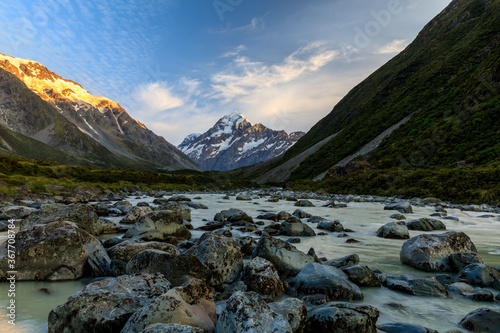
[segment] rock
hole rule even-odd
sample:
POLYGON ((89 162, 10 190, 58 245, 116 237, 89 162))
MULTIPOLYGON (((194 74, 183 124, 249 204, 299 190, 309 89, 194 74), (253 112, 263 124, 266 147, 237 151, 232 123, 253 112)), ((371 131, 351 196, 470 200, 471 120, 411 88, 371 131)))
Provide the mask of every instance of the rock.
POLYGON ((244 236, 237 239, 236 240, 236 241, 240 247, 241 252, 244 257, 249 256, 251 256, 253 251, 255 248, 257 244, 257 242, 253 237, 249 236, 244 236))
POLYGON ((280 221, 279 220, 278 216, 274 213, 266 213, 258 216, 257 219, 268 220, 276 222, 280 221))
POLYGON ((300 272, 293 280, 293 284, 299 293, 308 295, 323 294, 327 296, 330 301, 346 301, 363 300, 363 295, 358 286, 348 281, 347 275, 340 270, 334 267, 322 265, 317 263, 310 263, 303 268, 300 272))
POLYGON ((424 277, 407 274, 389 274, 385 273, 379 275, 382 282, 382 285, 392 290, 399 291, 407 294, 416 296, 439 297, 447 297, 448 295, 446 288, 433 277, 424 277))
POLYGON ((296 216, 291 216, 285 220, 285 222, 292 223, 300 223, 302 222, 300 218, 296 216))
MULTIPOLYGON (((96 276, 110 275, 110 259, 99 240, 71 222, 63 221, 34 226, 18 232, 16 236, 16 280, 75 280, 85 275, 89 265, 96 276)), ((7 241, 0 247, 0 281, 5 281, 8 272, 7 241)))
POLYGON ((346 256, 339 259, 330 260, 323 263, 324 265, 331 266, 338 268, 345 266, 352 265, 356 265, 359 263, 360 259, 358 255, 356 254, 352 254, 347 256, 346 256))
POLYGON ((201 263, 199 259, 194 256, 185 254, 173 254, 158 250, 151 249, 145 250, 133 256, 126 266, 126 274, 149 273, 161 273, 170 281, 173 286, 179 286, 194 278, 203 280, 207 280, 210 274, 209 269, 201 263))
POLYGON ((250 223, 254 223, 253 219, 244 212, 238 209, 230 208, 232 209, 220 211, 222 212, 221 213, 226 220, 230 222, 235 222, 244 221, 250 223))
POLYGON ((442 217, 442 219, 447 220, 456 221, 454 222, 459 222, 459 218, 458 217, 450 216, 446 216, 442 217))
POLYGON ((196 228, 196 230, 205 231, 213 231, 215 230, 224 228, 226 224, 225 222, 213 221, 211 221, 200 227, 196 228))
POLYGON ((482 259, 480 258, 478 254, 469 252, 462 252, 458 253, 452 253, 449 258, 450 260, 450 265, 452 269, 453 272, 458 272, 464 268, 468 265, 474 263, 483 263, 482 259))
POLYGON ((138 220, 144 216, 151 214, 153 211, 151 208, 147 207, 142 207, 136 206, 127 212, 127 213, 124 217, 120 222, 122 224, 133 224, 137 222, 138 220))
POLYGON ((252 200, 251 196, 247 193, 241 193, 236 196, 236 200, 243 201, 250 201, 252 200))
POLYGON ((500 325, 500 311, 486 308, 481 308, 467 314, 460 322, 459 325, 464 328, 470 331, 477 332, 497 332, 500 325))
POLYGON ((282 315, 278 314, 271 309, 258 294, 251 292, 236 292, 229 299, 217 322, 216 332, 221 333, 230 333, 234 332, 243 333, 266 333, 270 332, 291 333, 292 329, 286 318, 282 315))
POLYGON ((288 222, 286 221, 281 223, 279 231, 280 235, 293 236, 303 236, 307 237, 316 236, 316 234, 313 229, 306 224, 299 222, 288 222))
POLYGON ((112 234, 123 233, 127 231, 128 229, 123 226, 119 225, 116 223, 105 218, 100 217, 100 221, 102 225, 102 234, 112 234))
POLYGON ((412 214, 413 212, 412 206, 411 206, 409 202, 397 202, 395 203, 387 204, 384 208, 384 210, 396 210, 402 213, 412 214))
POLYGON ((139 333, 204 333, 205 331, 200 328, 187 325, 172 324, 168 324, 156 323, 157 324, 152 324, 147 327, 139 333))
POLYGON ((328 221, 328 220, 320 216, 313 216, 306 221, 310 223, 315 223, 324 222, 328 221))
POLYGON ((312 216, 312 215, 300 209, 296 209, 292 214, 292 216, 295 216, 299 218, 299 219, 306 218, 311 218, 312 216))
POLYGON ((184 253, 196 256, 204 265, 208 267, 211 273, 208 282, 211 285, 216 285, 233 282, 239 275, 243 268, 243 257, 238 243, 232 239, 220 236, 215 234, 205 233, 196 243, 196 244, 184 253))
POLYGON ((191 234, 184 224, 181 214, 179 212, 164 210, 156 211, 146 216, 144 216, 134 225, 134 229, 140 232, 156 229, 160 232, 165 236, 172 236, 182 240, 189 239, 191 238, 191 234))
POLYGON ((292 216, 291 214, 284 211, 281 211, 277 213, 277 218, 280 220, 285 220, 292 216))
POLYGON ((357 243, 361 242, 353 238, 349 238, 351 239, 347 239, 346 242, 347 243, 357 243))
POLYGON ((179 201, 180 202, 172 201, 168 201, 166 202, 161 204, 153 210, 158 211, 172 211, 180 215, 183 220, 189 222, 191 222, 191 210, 187 204, 185 203, 187 202, 179 201))
POLYGON ((493 302, 494 300, 494 296, 492 292, 486 289, 481 289, 479 290, 475 290, 467 292, 462 292, 461 295, 468 299, 472 301, 479 302, 493 302))
POLYGON ((187 202, 187 206, 194 209, 200 209, 204 210, 209 209, 207 208, 209 207, 204 204, 197 202, 187 202))
POLYGON ((202 281, 197 279, 192 279, 181 286, 172 289, 160 296, 153 302, 143 307, 130 317, 122 331, 124 333, 140 332, 152 324, 158 323, 187 325, 200 328, 205 332, 214 332, 217 320, 216 309, 213 299, 213 294, 209 287, 202 281))
POLYGON ((348 265, 350 266, 345 266, 340 269, 347 275, 349 280, 360 287, 381 287, 381 281, 379 277, 365 265, 348 265))
POLYGON ((438 333, 437 331, 425 328, 425 327, 419 325, 402 323, 387 323, 378 326, 378 329, 383 332, 390 333, 400 333, 404 332, 405 333, 438 333))
POLYGON ((320 229, 329 231, 334 232, 343 232, 344 230, 344 228, 342 224, 338 221, 321 221, 323 222, 319 222, 317 228, 320 229))
POLYGON ((0 209, 0 220, 23 219, 27 217, 31 214, 37 212, 37 209, 23 206, 7 206, 0 209))
POLYGON ((462 232, 449 232, 442 234, 425 234, 414 237, 404 243, 400 252, 400 259, 403 263, 424 271, 431 272, 438 272, 451 271, 449 256, 453 253, 464 252, 470 252, 477 253, 476 247, 467 235, 462 232))
POLYGON ((244 268, 242 274, 242 280, 247 286, 249 291, 254 291, 262 295, 269 296, 269 300, 275 300, 284 293, 284 287, 277 270, 271 262, 265 259, 258 257, 256 257, 249 262, 244 268))
POLYGON ((293 204, 297 207, 316 207, 308 200, 299 200, 293 204))
POLYGON ((285 317, 288 321, 292 329, 292 333, 302 333, 305 327, 307 319, 307 309, 303 301, 299 299, 295 298, 288 298, 280 302, 276 302, 268 304, 272 311, 285 317))
POLYGON ((173 196, 171 197, 166 200, 173 202, 191 202, 191 199, 184 196, 173 196))
POLYGON ((118 244, 107 250, 109 256, 111 260, 112 269, 113 275, 117 276, 121 275, 126 274, 126 266, 129 261, 137 254, 145 250, 152 249, 163 251, 172 254, 179 254, 178 248, 173 245, 165 243, 159 242, 145 242, 129 241, 125 241, 118 244))
POLYGON ((458 273, 458 277, 466 280, 469 284, 482 287, 490 287, 495 289, 500 290, 500 272, 494 268, 490 266, 483 264, 478 263, 474 263, 467 266, 458 273))
POLYGON ((391 222, 384 225, 378 229, 377 234, 378 237, 394 239, 408 239, 410 238, 408 228, 405 222, 401 221, 397 221, 399 222, 391 222))
POLYGON ((298 250, 290 244, 282 240, 274 238, 266 234, 263 234, 252 254, 252 258, 261 257, 268 260, 274 264, 281 276, 286 276, 295 275, 301 271, 307 264, 314 262, 314 258, 298 250))
POLYGON ((103 279, 88 285, 82 290, 69 297, 68 301, 50 312, 48 320, 49 332, 79 332, 83 333, 106 332, 119 332, 132 314, 144 306, 148 305, 158 297, 170 289, 170 282, 160 274, 140 274, 134 275, 103 279))
POLYGON ((21 229, 25 229, 37 224, 46 224, 58 221, 66 221, 73 222, 81 228, 91 234, 96 236, 101 234, 103 231, 103 227, 98 215, 95 212, 90 206, 83 204, 76 204, 60 207, 50 207, 47 209, 43 209, 35 213, 29 215, 21 224, 21 229))
POLYGON ((214 221, 221 222, 225 222, 225 218, 223 214, 219 212, 220 213, 216 213, 213 219, 214 221))
POLYGON ((373 306, 331 302, 316 308, 308 312, 308 319, 304 333, 334 332, 339 333, 377 333, 376 322, 378 318, 379 314, 378 310, 373 306))
POLYGON ((440 221, 435 219, 425 218, 421 218, 416 220, 408 221, 406 224, 409 230, 428 231, 442 230, 446 230, 446 226, 440 221))
POLYGON ((288 239, 285 241, 292 244, 301 243, 301 239, 297 237, 293 237, 288 239))
MULTIPOLYGON (((216 290, 220 290, 220 292, 215 295, 215 297, 216 301, 225 300, 229 299, 234 293, 239 291, 242 292, 246 292, 248 288, 246 284, 242 281, 238 281, 234 283, 229 285, 230 284, 224 284, 217 286, 216 290)), ((220 311, 218 311, 218 314, 220 314, 220 311)))
POLYGON ((146 202, 138 202, 136 206, 141 207, 150 207, 150 204, 146 202))
POLYGON ((404 220, 407 218, 403 215, 398 213, 394 214, 393 213, 390 217, 390 218, 398 220, 404 220))

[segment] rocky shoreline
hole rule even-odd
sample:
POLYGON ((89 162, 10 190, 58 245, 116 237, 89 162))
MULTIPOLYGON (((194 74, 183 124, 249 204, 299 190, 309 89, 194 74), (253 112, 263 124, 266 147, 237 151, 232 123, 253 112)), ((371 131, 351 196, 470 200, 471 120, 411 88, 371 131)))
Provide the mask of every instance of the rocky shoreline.
MULTIPOLYGON (((498 218, 500 207, 488 205, 455 205, 433 198, 405 200, 382 197, 304 193, 272 189, 217 193, 221 200, 234 200, 234 204, 259 199, 270 203, 288 201, 295 206, 295 211, 263 212, 255 217, 237 208, 221 210, 196 229, 191 223, 191 211, 208 209, 196 193, 175 194, 157 191, 142 191, 137 187, 128 187, 117 193, 81 187, 68 192, 63 188, 50 188, 57 193, 4 195, 0 199, 0 220, 15 219, 18 227, 16 239, 18 281, 63 281, 92 276, 96 280, 49 313, 48 332, 350 332, 435 332, 430 328, 404 323, 377 324, 379 309, 363 303, 365 288, 384 288, 409 295, 432 297, 459 297, 475 302, 490 302, 491 308, 481 307, 465 316, 459 324, 465 330, 481 332, 493 327, 500 327, 500 269, 485 264, 471 239, 464 232, 446 231, 445 221, 457 218, 447 215, 447 209, 481 212, 488 218, 498 218), (314 207, 310 200, 321 200, 324 206, 339 211, 352 203, 363 202, 378 203, 391 214, 392 221, 372 231, 379 238, 405 240, 400 253, 400 262, 430 275, 397 274, 372 270, 355 254, 340 258, 318 257, 313 247, 305 254, 293 245, 305 237, 335 234, 346 239, 346 244, 358 242, 355 232, 343 226, 341 222, 308 213, 308 207, 314 207), (403 215, 412 213, 414 207, 433 207, 432 216, 410 220, 403 215), (103 241, 98 238, 106 234, 117 235, 103 241), (410 239, 409 230, 423 233, 410 239), (152 202, 139 201, 145 197, 155 198, 152 202), (128 198, 136 198, 137 204, 131 205, 128 198)), ((7 269, 5 243, 0 247, 0 280, 5 282, 7 269)))

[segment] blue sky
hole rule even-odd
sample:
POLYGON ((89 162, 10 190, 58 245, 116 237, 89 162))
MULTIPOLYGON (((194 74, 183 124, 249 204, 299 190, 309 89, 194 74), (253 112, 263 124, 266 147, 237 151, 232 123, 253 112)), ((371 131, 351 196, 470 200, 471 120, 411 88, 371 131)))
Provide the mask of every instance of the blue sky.
POLYGON ((222 116, 237 111, 243 113, 253 122, 288 131, 307 130, 330 112, 333 106, 353 87, 394 56, 413 40, 424 25, 448 5, 450 0, 141 0, 6 0, 0 8, 0 53, 40 62, 59 75, 80 83, 93 94, 108 97, 121 104, 131 115, 174 144, 179 144, 186 135, 195 132, 204 132, 222 116))

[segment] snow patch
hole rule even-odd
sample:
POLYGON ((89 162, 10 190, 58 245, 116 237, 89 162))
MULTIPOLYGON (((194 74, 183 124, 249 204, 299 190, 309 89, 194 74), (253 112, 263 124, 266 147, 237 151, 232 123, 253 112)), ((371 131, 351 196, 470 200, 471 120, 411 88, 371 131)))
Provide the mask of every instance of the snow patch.
POLYGON ((243 154, 247 152, 256 148, 266 141, 266 139, 259 139, 261 140, 253 141, 249 142, 244 144, 243 148, 242 153, 243 154))

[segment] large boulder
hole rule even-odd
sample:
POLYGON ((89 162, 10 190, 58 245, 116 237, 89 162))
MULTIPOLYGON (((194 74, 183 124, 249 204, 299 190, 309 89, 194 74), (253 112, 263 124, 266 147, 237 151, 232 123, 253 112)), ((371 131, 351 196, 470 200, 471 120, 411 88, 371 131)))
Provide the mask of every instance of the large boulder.
POLYGON ((289 323, 285 317, 271 310, 271 309, 259 295, 254 292, 236 292, 228 300, 224 309, 218 318, 216 332, 221 333, 231 333, 235 332, 242 333, 267 333, 271 332, 282 333, 292 333, 292 329, 289 323))
POLYGON ((413 220, 406 222, 406 224, 409 230, 425 231, 429 231, 446 230, 446 227, 444 223, 439 220, 435 219, 427 218, 421 218, 419 219, 413 220))
POLYGON ((351 265, 356 265, 359 263, 360 259, 358 255, 356 254, 352 254, 338 259, 329 260, 325 262, 323 262, 324 265, 331 266, 338 268, 351 265))
POLYGON ((268 304, 271 309, 278 314, 283 315, 288 321, 291 326, 293 333, 302 333, 305 327, 307 320, 307 308, 302 300, 295 298, 287 298, 282 301, 270 303, 268 304))
POLYGON ((30 215, 22 222, 20 228, 25 229, 37 224, 46 224, 58 221, 68 221, 73 222, 81 228, 91 234, 96 236, 102 234, 104 229, 101 221, 92 207, 85 204, 75 204, 61 207, 53 206, 55 207, 48 207, 30 215))
POLYGON ((171 282, 173 286, 179 286, 194 278, 197 278, 203 280, 207 280, 210 274, 209 269, 204 265, 200 261, 197 257, 185 254, 173 254, 158 250, 148 249, 150 250, 145 250, 133 256, 126 266, 126 274, 134 274, 143 272, 150 273, 162 273, 171 282))
POLYGON ((144 216, 134 225, 134 229, 140 232, 156 229, 164 235, 167 236, 172 236, 182 240, 189 239, 191 238, 191 234, 184 224, 182 216, 179 212, 174 211, 170 210, 159 210, 152 213, 146 216, 144 216))
POLYGON ((162 202, 159 206, 154 209, 156 211, 171 211, 175 212, 180 215, 182 219, 189 222, 192 220, 191 217, 191 210, 189 206, 184 202, 180 201, 165 201, 167 202, 162 202))
POLYGON ((284 286, 281 280, 278 272, 272 263, 265 259, 258 257, 253 259, 244 267, 242 275, 242 280, 247 286, 249 291, 254 291, 262 295, 269 296, 269 299, 274 300, 283 294, 284 290, 284 286))
POLYGON ((447 297, 448 293, 445 287, 433 277, 425 277, 408 274, 390 274, 387 273, 379 275, 383 286, 393 290, 416 296, 437 297, 447 297))
POLYGON ((333 332, 340 333, 377 333, 376 322, 379 316, 378 310, 373 306, 331 302, 318 307, 308 312, 308 321, 304 332, 307 333, 333 332))
POLYGON ((350 265, 348 266, 343 266, 341 269, 347 276, 350 281, 357 285, 361 287, 381 287, 381 281, 379 277, 371 270, 367 266, 363 265, 350 265))
POLYGON ((304 200, 298 200, 294 205, 297 207, 315 207, 314 204, 313 204, 308 200, 302 199, 304 200))
POLYGON ((210 233, 205 233, 201 238, 197 240, 196 244, 187 250, 184 254, 196 256, 204 265, 208 267, 211 273, 208 282, 211 285, 219 285, 225 283, 231 283, 237 279, 243 268, 243 257, 238 243, 233 239, 210 233))
POLYGON ((500 327, 500 311, 486 308, 480 308, 468 314, 463 318, 459 324, 462 327, 470 331, 477 332, 498 332, 498 328, 500 327))
POLYGON ((241 201, 250 201, 252 200, 251 196, 247 193, 240 193, 236 196, 236 200, 241 201))
POLYGON ((469 237, 464 232, 450 232, 442 234, 425 234, 414 237, 404 243, 400 252, 400 259, 403 263, 424 271, 431 272, 437 272, 452 271, 449 258, 451 253, 466 252, 470 252, 477 253, 477 249, 469 237))
POLYGON ((358 286, 349 281, 347 275, 337 268, 331 266, 327 266, 316 263, 310 263, 303 268, 300 272, 293 280, 293 284, 299 293, 310 295, 319 294, 326 295, 330 301, 350 301, 350 302, 363 299, 363 295, 358 286))
POLYGON ((108 278, 89 284, 82 290, 69 297, 68 301, 50 312, 48 320, 49 333, 68 333, 77 332, 82 333, 119 332, 133 313, 152 302, 171 288, 168 280, 160 274, 140 274, 138 275, 123 276, 116 278, 108 278))
POLYGON ((241 210, 232 208, 228 210, 222 210, 220 213, 224 218, 226 220, 233 223, 243 221, 250 223, 253 223, 253 219, 247 214, 241 210))
POLYGON ((179 254, 179 249, 175 246, 167 243, 157 242, 150 242, 128 241, 124 241, 112 247, 107 250, 112 263, 112 269, 113 275, 117 276, 122 275, 126 273, 126 266, 129 261, 137 254, 145 250, 151 249, 160 250, 172 254, 179 254))
POLYGON ((335 220, 336 221, 322 221, 318 223, 318 229, 321 229, 333 232, 342 232, 344 231, 344 227, 343 226, 340 222, 335 220))
MULTIPOLYGON (((62 221, 35 226, 18 232, 16 236, 16 280, 75 280, 92 271, 98 276, 104 276, 110 274, 110 259, 99 240, 71 222, 62 221)), ((9 271, 8 260, 7 241, 0 247, 0 281, 5 280, 9 271)))
POLYGON ((483 261, 481 257, 476 253, 466 252, 462 252, 458 253, 452 253, 449 258, 450 260, 451 267, 453 272, 458 272, 470 264, 477 263, 483 263, 483 261))
POLYGON ((213 298, 213 294, 209 287, 202 281, 197 279, 192 279, 181 286, 172 289, 160 296, 153 302, 143 307, 130 317, 121 333, 138 333, 145 329, 152 324, 158 323, 187 325, 200 328, 207 332, 214 332, 217 320, 216 307, 213 298))
POLYGON ((485 264, 478 263, 474 263, 467 266, 459 272, 458 277, 466 280, 469 284, 484 287, 494 288, 495 289, 500 290, 500 272, 494 268, 485 264))
POLYGON ((413 212, 413 210, 411 204, 408 202, 394 202, 396 203, 391 203, 386 205, 384 208, 384 210, 396 210, 402 213, 412 214, 413 212))
POLYGON ((305 236, 307 237, 316 236, 316 234, 313 229, 306 224, 299 222, 288 222, 286 221, 281 223, 279 231, 280 235, 293 236, 305 236))
POLYGON ((396 221, 398 222, 391 222, 384 225, 378 229, 376 233, 378 237, 393 239, 409 239, 410 237, 409 233, 408 228, 405 222, 401 221, 396 221))
POLYGON ((143 207, 135 206, 130 209, 122 219, 120 222, 122 224, 133 224, 139 221, 139 219, 143 217, 152 213, 153 211, 152 209, 148 207, 143 207))
POLYGON ((23 219, 34 213, 38 211, 36 208, 29 207, 23 206, 5 206, 0 209, 0 220, 22 219, 23 219))
POLYGON ((253 252, 251 257, 260 257, 269 260, 276 268, 281 275, 296 275, 308 264, 314 262, 314 258, 300 251, 287 242, 270 236, 266 234, 263 234, 253 252))

